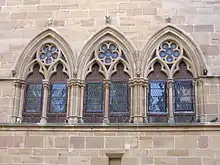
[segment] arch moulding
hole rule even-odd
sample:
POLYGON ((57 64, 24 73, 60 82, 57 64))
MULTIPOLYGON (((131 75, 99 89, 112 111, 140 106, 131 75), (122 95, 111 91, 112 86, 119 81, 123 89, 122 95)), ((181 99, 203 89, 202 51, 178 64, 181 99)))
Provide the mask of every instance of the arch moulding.
POLYGON ((48 28, 40 33, 32 39, 23 51, 20 56, 17 60, 13 69, 14 70, 16 71, 16 78, 19 79, 26 79, 27 72, 30 62, 32 61, 35 54, 35 53, 41 44, 47 42, 47 41, 52 42, 58 46, 62 51, 66 59, 70 78, 73 77, 73 72, 75 69, 75 63, 76 63, 74 59, 76 59, 75 55, 73 54, 72 50, 69 45, 66 41, 56 30, 52 28, 48 28))
POLYGON ((131 78, 135 75, 136 69, 137 52, 135 46, 120 32, 114 28, 110 26, 107 26, 97 32, 92 36, 88 39, 86 43, 80 52, 78 59, 79 65, 77 66, 78 70, 77 78, 82 80, 85 79, 87 71, 89 67, 90 61, 92 57, 94 51, 99 45, 100 44, 105 41, 112 41, 118 44, 118 46, 120 46, 124 53, 124 54, 128 61, 128 67, 130 74, 131 78))
MULTIPOLYGON (((195 75, 193 76, 198 77, 199 77, 203 75, 203 69, 208 69, 204 56, 198 44, 187 34, 181 29, 175 26, 171 25, 168 25, 160 29, 152 36, 150 38, 145 45, 141 52, 140 59, 139 58, 141 65, 140 63, 141 76, 146 77, 147 77, 148 71, 148 65, 152 59, 155 50, 159 45, 162 42, 169 39, 174 40, 178 43, 181 44, 190 60, 194 69, 193 71, 195 75)), ((212 73, 207 72, 210 74, 212 73)))

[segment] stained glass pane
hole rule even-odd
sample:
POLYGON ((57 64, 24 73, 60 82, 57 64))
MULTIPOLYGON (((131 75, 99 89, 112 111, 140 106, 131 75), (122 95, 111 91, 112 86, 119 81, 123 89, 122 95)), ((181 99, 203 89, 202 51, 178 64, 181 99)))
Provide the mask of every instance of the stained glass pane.
POLYGON ((87 83, 86 86, 85 96, 86 104, 85 106, 87 114, 88 113, 96 113, 103 112, 103 83, 87 83))
POLYGON ((128 106, 128 84, 124 82, 111 82, 110 91, 110 111, 113 112, 127 112, 129 111, 128 106))
POLYGON ((54 83, 53 85, 52 83, 51 92, 50 108, 50 112, 57 113, 65 112, 66 110, 66 106, 67 92, 67 88, 65 83, 54 83))
POLYGON ((167 107, 166 90, 166 81, 149 81, 149 85, 148 98, 148 112, 151 113, 167 113, 167 107))
POLYGON ((27 90, 25 102, 25 112, 34 113, 39 113, 41 112, 41 108, 42 92, 42 84, 30 84, 27 86, 27 90))
POLYGON ((177 80, 179 81, 175 81, 175 90, 174 94, 175 98, 174 97, 175 103, 175 112, 192 112, 193 110, 193 101, 194 95, 193 84, 192 80, 177 80))

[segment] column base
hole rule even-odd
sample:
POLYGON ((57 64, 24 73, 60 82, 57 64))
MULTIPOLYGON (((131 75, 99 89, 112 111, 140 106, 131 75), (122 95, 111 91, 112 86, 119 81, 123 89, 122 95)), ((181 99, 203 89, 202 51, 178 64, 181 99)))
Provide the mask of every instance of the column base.
POLYGON ((171 124, 175 123, 175 121, 173 117, 171 117, 168 119, 168 123, 171 124))
POLYGON ((143 117, 144 116, 134 116, 133 121, 133 123, 137 124, 142 123, 144 122, 143 117))
POLYGON ((77 124, 78 122, 78 117, 76 116, 71 116, 70 118, 69 116, 68 123, 69 124, 77 124))
POLYGON ((47 118, 45 117, 41 117, 40 124, 44 125, 47 124, 47 118))
POLYGON ((109 117, 104 117, 103 122, 104 123, 106 124, 111 122, 109 120, 108 118, 109 117))

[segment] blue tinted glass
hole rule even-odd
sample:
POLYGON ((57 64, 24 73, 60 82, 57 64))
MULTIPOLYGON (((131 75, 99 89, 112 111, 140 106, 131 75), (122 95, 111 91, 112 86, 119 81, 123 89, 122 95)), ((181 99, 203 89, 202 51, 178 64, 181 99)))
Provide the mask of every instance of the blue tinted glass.
POLYGON ((110 50, 112 50, 112 51, 116 49, 116 46, 111 44, 110 46, 110 50))
POLYGON ((176 49, 177 47, 178 46, 174 43, 172 43, 171 46, 172 49, 176 49))
POLYGON ((162 47, 163 49, 167 49, 168 48, 168 44, 163 44, 162 47))
POLYGON ((106 54, 101 53, 97 56, 101 59, 103 59, 105 55, 106 54))
POLYGON ((166 113, 167 111, 166 91, 166 81, 149 81, 149 89, 148 94, 149 92, 148 99, 148 112, 151 113, 166 113))
POLYGON ((29 84, 27 87, 26 97, 25 102, 25 109, 24 111, 26 112, 39 113, 41 112, 41 108, 42 92, 42 85, 40 84, 29 84))
POLYGON ((172 56, 168 56, 167 59, 168 62, 172 62, 173 61, 173 57, 172 56))
POLYGON ((162 50, 159 54, 161 58, 162 56, 162 58, 166 56, 166 53, 163 51, 162 50))
POLYGON ((103 83, 87 83, 86 86, 85 94, 86 106, 85 104, 86 112, 88 113, 92 113, 103 112, 103 83))
POLYGON ((174 57, 178 57, 180 55, 179 51, 175 50, 177 51, 174 51, 174 57))
POLYGON ((50 103, 51 107, 50 108, 50 112, 56 113, 59 112, 65 112, 66 110, 66 106, 67 92, 67 88, 65 83, 54 83, 53 85, 52 83, 51 92, 51 98, 50 103))
POLYGON ((107 45, 102 45, 101 48, 102 51, 107 51, 107 45))
POLYGON ((111 82, 110 89, 110 111, 113 112, 126 112, 130 111, 128 109, 128 84, 124 82, 111 82))
POLYGON ((166 51, 167 55, 170 55, 174 52, 170 49, 169 49, 166 51))
POLYGON ((105 61, 105 63, 111 63, 111 59, 110 58, 106 58, 105 61))
POLYGON ((118 57, 118 52, 117 54, 116 52, 112 54, 112 56, 114 59, 118 57))
POLYGON ((177 80, 179 81, 175 81, 175 112, 192 112, 193 110, 193 101, 194 99, 193 84, 192 80, 177 80))

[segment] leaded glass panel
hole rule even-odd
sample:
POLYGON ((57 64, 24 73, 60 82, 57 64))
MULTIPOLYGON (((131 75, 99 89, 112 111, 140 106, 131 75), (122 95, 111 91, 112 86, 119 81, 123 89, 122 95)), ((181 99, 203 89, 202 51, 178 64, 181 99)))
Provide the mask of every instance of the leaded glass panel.
POLYGON ((174 101, 175 107, 175 112, 193 112, 194 93, 193 85, 193 81, 191 80, 176 80, 175 82, 174 95, 175 103, 174 101))
POLYGON ((32 113, 39 113, 41 112, 41 108, 42 92, 42 84, 29 84, 27 87, 26 97, 25 106, 25 112, 32 113))
POLYGON ((59 113, 65 112, 66 111, 67 93, 67 88, 65 83, 54 83, 53 85, 52 83, 51 91, 50 110, 50 112, 59 113))
POLYGON ((103 104, 103 83, 87 83, 86 86, 85 97, 86 97, 85 101, 86 101, 85 109, 86 107, 85 111, 87 113, 100 113, 104 111, 103 104))
POLYGON ((111 113, 120 113, 127 112, 129 111, 128 106, 128 84, 124 82, 111 82, 110 89, 110 109, 111 113))
POLYGON ((166 81, 149 81, 148 101, 148 112, 151 113, 167 113, 167 106, 166 89, 166 81))

